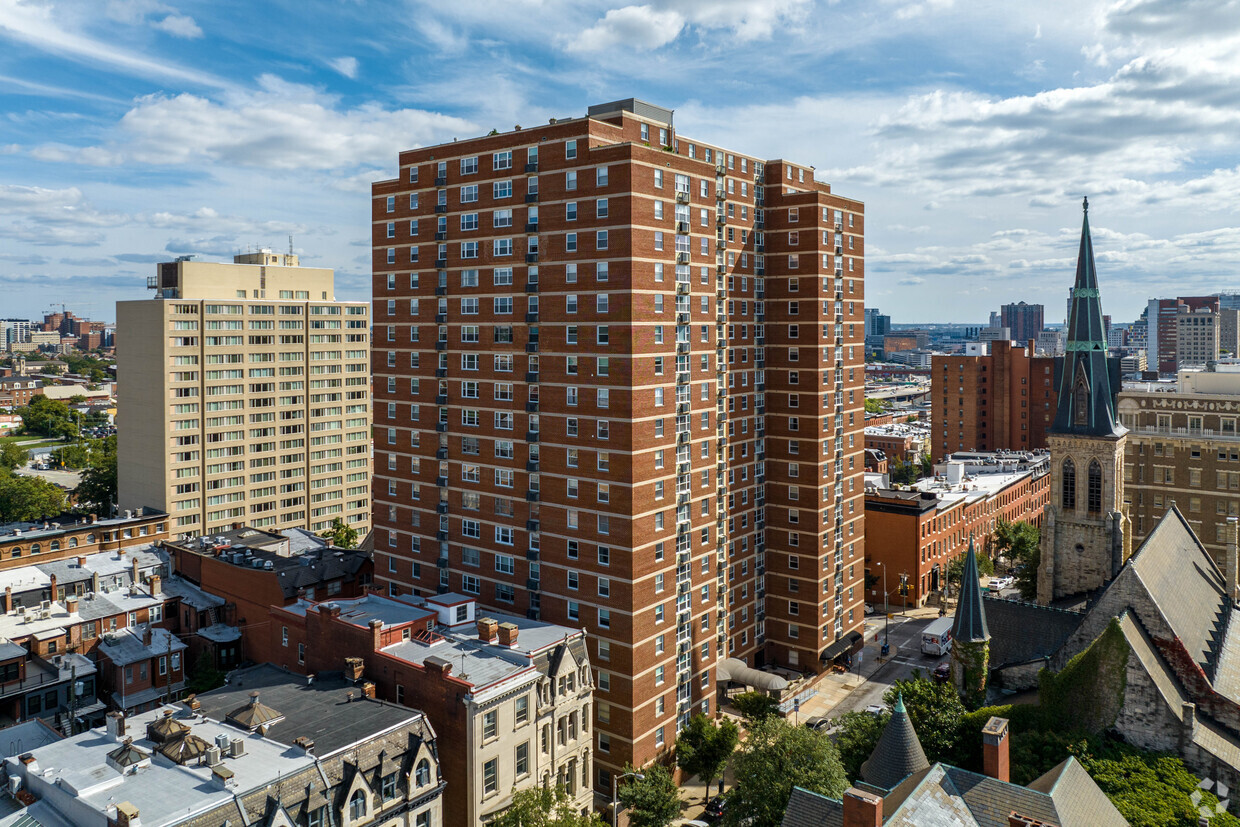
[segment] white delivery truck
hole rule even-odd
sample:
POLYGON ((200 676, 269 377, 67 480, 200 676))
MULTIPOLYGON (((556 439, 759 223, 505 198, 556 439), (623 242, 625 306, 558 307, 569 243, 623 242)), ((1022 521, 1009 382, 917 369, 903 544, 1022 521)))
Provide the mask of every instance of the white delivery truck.
POLYGON ((925 654, 936 656, 941 656, 949 653, 952 645, 952 633, 953 617, 942 617, 932 621, 922 632, 921 651, 925 654))

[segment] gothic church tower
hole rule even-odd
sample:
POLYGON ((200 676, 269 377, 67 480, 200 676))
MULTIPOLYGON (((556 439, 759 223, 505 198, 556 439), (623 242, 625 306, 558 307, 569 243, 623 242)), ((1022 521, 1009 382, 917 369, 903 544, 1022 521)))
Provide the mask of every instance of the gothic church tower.
POLYGON ((1123 468, 1127 429, 1116 420, 1115 395, 1119 385, 1118 374, 1108 357, 1086 201, 1065 353, 1059 384, 1057 415, 1048 436, 1051 458, 1051 500, 1044 511, 1037 599, 1044 605, 1058 598, 1090 592, 1111 581, 1131 553, 1131 529, 1123 496, 1123 468))

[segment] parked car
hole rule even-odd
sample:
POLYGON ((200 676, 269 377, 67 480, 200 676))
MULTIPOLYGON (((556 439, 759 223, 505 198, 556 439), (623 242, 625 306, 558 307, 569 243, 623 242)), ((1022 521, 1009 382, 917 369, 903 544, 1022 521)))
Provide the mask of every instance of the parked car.
POLYGON ((831 719, 823 716, 813 716, 804 721, 803 726, 816 731, 824 730, 830 727, 832 723, 831 719))
POLYGON ((946 661, 936 666, 932 673, 932 679, 937 683, 944 684, 950 679, 950 663, 946 661))
POLYGON ((703 820, 710 822, 716 822, 723 818, 725 804, 725 798, 721 796, 716 796, 708 801, 703 812, 703 820))
POLYGON ((866 707, 864 711, 869 714, 877 716, 883 715, 887 712, 887 708, 883 705, 877 704, 871 704, 866 707))
POLYGON ((875 613, 875 608, 872 604, 866 603, 864 606, 864 611, 866 615, 869 615, 875 613))

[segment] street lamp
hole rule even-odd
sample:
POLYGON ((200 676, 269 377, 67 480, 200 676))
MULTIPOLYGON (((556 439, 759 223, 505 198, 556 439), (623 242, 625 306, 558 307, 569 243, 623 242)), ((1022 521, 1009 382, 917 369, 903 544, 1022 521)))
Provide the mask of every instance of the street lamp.
POLYGON ((884 562, 876 562, 875 564, 883 567, 884 612, 884 647, 888 646, 889 642, 889 596, 887 591, 886 576, 886 567, 884 562))
POLYGON ((636 771, 624 773, 613 779, 612 812, 612 827, 617 827, 618 819, 618 791, 620 783, 624 778, 633 777, 640 781, 644 780, 644 774, 636 771))

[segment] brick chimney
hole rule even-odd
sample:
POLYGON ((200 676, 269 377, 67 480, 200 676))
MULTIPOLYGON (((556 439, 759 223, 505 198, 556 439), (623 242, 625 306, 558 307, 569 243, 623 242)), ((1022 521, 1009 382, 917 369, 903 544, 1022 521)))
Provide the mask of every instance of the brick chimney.
POLYGON ((138 819, 138 808, 127 801, 123 801, 117 804, 117 827, 140 827, 141 823, 138 819))
POLYGON ((517 643, 519 628, 516 624, 509 622, 505 622, 498 625, 498 639, 500 645, 511 648, 515 648, 517 643))
POLYGON ((150 593, 152 597, 158 597, 162 596, 162 577, 159 575, 152 575, 149 580, 148 584, 150 593))
POLYGON ((376 698, 376 687, 374 683, 370 681, 367 681, 362 684, 362 693, 364 697, 372 699, 376 698))
POLYGON ((382 637, 382 632, 383 624, 381 620, 376 618, 370 621, 369 626, 372 638, 372 651, 378 651, 383 648, 382 637))
POLYGON ((443 658, 436 656, 432 656, 425 659, 423 663, 424 668, 427 672, 444 676, 450 675, 454 665, 449 661, 443 658))
POLYGON ((52 601, 57 601, 57 596, 58 580, 55 574, 51 574, 49 578, 49 599, 52 601))
POLYGON ((77 556, 77 564, 79 568, 84 568, 86 564, 87 560, 86 556, 77 556))
POLYGON ((124 714, 118 711, 115 711, 107 713, 106 720, 107 732, 110 737, 118 741, 123 741, 126 734, 126 722, 124 714))
POLYGON ((488 643, 494 643, 498 641, 498 633, 499 625, 497 621, 492 618, 487 617, 477 618, 477 625, 478 637, 481 642, 488 643))
POLYGON ((843 827, 881 827, 883 820, 883 798, 873 793, 855 788, 850 788, 843 795, 843 827))
POLYGON ((78 610, 78 596, 71 594, 66 596, 65 605, 66 609, 69 614, 72 614, 78 610))
POLYGON ((4 609, 6 614, 12 611, 13 607, 12 600, 12 586, 6 586, 4 596, 4 609))
POLYGON ((144 629, 142 635, 143 645, 149 647, 152 642, 152 634, 151 627, 148 623, 144 629))
POLYGON ((982 730, 983 750, 983 770, 984 774, 1005 783, 1010 781, 1009 772, 1009 723, 1007 719, 991 717, 982 730))
POLYGON ((133 583, 140 583, 139 563, 135 555, 131 562, 131 574, 133 583))
POLYGON ((345 660, 344 676, 346 680, 355 682, 360 680, 363 676, 364 672, 364 662, 362 658, 356 657, 347 657, 345 660))

